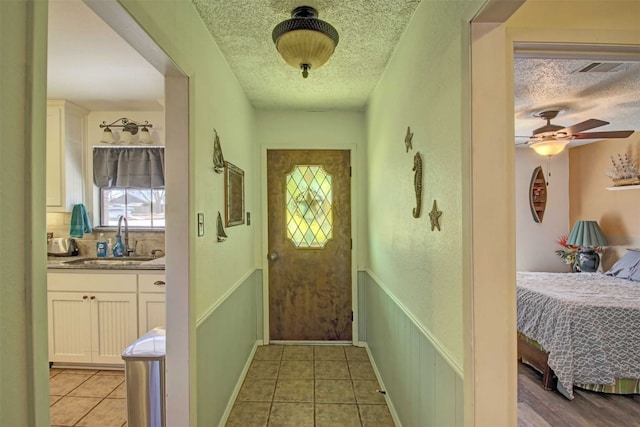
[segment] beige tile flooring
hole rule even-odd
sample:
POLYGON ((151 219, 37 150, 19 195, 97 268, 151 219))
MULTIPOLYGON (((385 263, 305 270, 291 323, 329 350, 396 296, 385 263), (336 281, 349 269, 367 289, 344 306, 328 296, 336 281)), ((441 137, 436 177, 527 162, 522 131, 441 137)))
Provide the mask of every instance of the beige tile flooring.
POLYGON ((378 392, 380 388, 365 349, 351 346, 328 346, 270 345, 258 347, 253 360, 229 417, 226 425, 246 427, 257 426, 293 426, 297 427, 312 426, 321 427, 374 426, 378 427, 395 426, 383 396, 378 392))
POLYGON ((50 414, 52 426, 116 427, 127 426, 126 395, 124 371, 93 370, 75 369, 60 369, 52 368, 50 372, 50 414))

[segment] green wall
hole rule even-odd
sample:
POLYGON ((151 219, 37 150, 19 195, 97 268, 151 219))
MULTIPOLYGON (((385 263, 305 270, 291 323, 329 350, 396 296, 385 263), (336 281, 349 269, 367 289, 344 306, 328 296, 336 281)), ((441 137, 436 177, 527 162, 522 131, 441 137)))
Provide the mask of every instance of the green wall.
POLYGON ((0 326, 0 415, 3 426, 49 426, 48 374, 46 318, 47 314, 46 299, 45 198, 44 193, 46 94, 46 52, 47 6, 45 2, 18 1, 1 1, 0 6, 0 326))
POLYGON ((369 268, 386 286, 389 293, 402 303, 424 330, 428 331, 450 361, 461 373, 463 361, 463 321, 462 317, 463 283, 462 237, 463 221, 463 162, 462 141, 463 93, 462 89, 464 41, 463 40, 463 1, 422 1, 416 10, 369 103, 367 114, 368 130, 367 162, 368 174, 368 210, 369 268), (413 166, 416 152, 421 152, 423 165, 422 213, 419 219, 412 218, 412 210, 416 203, 413 166), (429 214, 435 199, 441 213, 441 231, 432 231, 429 214), (405 152, 404 139, 408 125, 413 133, 413 150, 405 152))
MULTIPOLYGON (((191 424, 195 425, 195 416, 202 416, 210 408, 226 404, 229 397, 228 379, 220 370, 220 364, 214 365, 198 359, 215 343, 216 337, 201 332, 195 321, 210 317, 243 278, 253 273, 255 266, 254 251, 256 230, 255 225, 242 225, 226 228, 227 239, 223 244, 216 241, 216 219, 219 211, 224 217, 224 176, 213 171, 212 157, 215 128, 219 136, 225 160, 243 169, 245 173, 245 206, 247 212, 255 212, 258 198, 254 173, 255 136, 254 111, 233 73, 190 1, 164 1, 120 0, 122 4, 158 45, 189 78, 189 179, 188 186, 189 212, 188 219, 191 223, 189 239, 189 267, 190 283, 181 285, 189 287, 190 300, 189 330, 195 333, 195 344, 188 359, 173 359, 178 363, 190 363, 190 395, 174 395, 174 399, 191 399, 191 424), (225 384, 215 396, 214 404, 209 393, 201 393, 204 384, 219 382, 225 384), (205 218, 205 235, 197 238, 196 213, 203 213, 205 218)), ((233 358, 244 361, 248 356, 244 344, 248 338, 255 341, 255 327, 251 336, 237 335, 226 343, 233 358)), ((171 241, 167 240, 167 255, 171 256, 171 241)), ((172 141, 166 140, 167 147, 172 146, 172 141)), ((233 317, 226 322, 235 322, 233 317)), ((167 307, 171 311, 171 300, 167 307)))

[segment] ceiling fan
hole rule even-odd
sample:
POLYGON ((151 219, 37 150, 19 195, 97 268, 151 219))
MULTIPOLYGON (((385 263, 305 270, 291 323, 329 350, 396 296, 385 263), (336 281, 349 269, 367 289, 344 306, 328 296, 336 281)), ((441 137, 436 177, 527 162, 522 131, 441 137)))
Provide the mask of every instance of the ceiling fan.
POLYGON ((546 110, 535 115, 547 121, 545 125, 534 130, 531 136, 527 142, 520 144, 526 144, 532 148, 537 154, 548 156, 552 156, 563 151, 566 146, 571 140, 578 139, 597 139, 626 138, 635 132, 631 130, 623 131, 589 132, 582 132, 609 124, 609 122, 597 119, 590 119, 567 127, 551 124, 551 122, 558 114, 560 110, 546 110))

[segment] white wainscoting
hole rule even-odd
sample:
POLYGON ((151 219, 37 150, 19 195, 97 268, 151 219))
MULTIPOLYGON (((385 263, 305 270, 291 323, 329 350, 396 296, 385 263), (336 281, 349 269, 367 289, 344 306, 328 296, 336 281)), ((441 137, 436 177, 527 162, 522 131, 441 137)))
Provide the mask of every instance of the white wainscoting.
POLYGON ((371 356, 385 388, 390 406, 394 414, 404 427, 462 427, 464 423, 464 409, 462 373, 438 344, 386 290, 370 273, 365 271, 358 274, 359 297, 361 304, 359 313, 361 340, 367 342, 371 356))
POLYGON ((198 320, 196 332, 197 346, 197 415, 198 425, 207 426, 217 426, 226 419, 240 387, 239 379, 244 378, 257 344, 261 339, 261 319, 259 324, 257 314, 261 312, 260 308, 262 303, 261 291, 262 283, 262 270, 256 270, 246 276, 211 310, 203 318, 198 320))

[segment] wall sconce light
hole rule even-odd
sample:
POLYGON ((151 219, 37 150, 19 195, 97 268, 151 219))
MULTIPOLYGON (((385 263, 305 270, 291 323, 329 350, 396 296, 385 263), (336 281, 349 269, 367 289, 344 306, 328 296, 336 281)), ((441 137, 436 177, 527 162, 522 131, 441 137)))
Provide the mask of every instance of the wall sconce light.
POLYGON ((294 68, 301 68, 303 78, 308 78, 309 70, 318 68, 327 62, 332 55, 339 40, 338 32, 332 25, 317 18, 318 16, 317 10, 309 6, 299 6, 292 11, 291 18, 278 24, 273 30, 272 37, 277 49, 285 61, 294 68))
POLYGON ((109 124, 104 121, 98 126, 104 129, 103 135, 100 142, 112 144, 117 142, 114 137, 111 128, 116 128, 118 127, 123 128, 119 142, 129 144, 134 142, 133 135, 136 135, 140 130, 140 135, 138 139, 138 142, 146 144, 150 144, 154 143, 148 130, 154 126, 147 121, 143 124, 139 124, 127 118, 120 118, 109 124))

